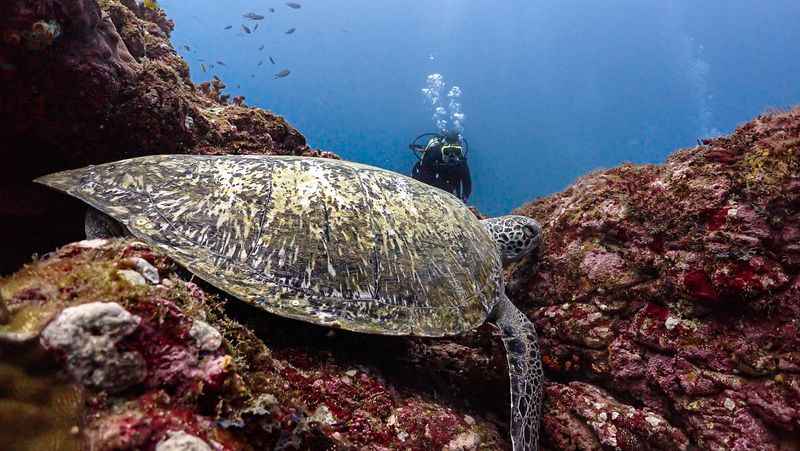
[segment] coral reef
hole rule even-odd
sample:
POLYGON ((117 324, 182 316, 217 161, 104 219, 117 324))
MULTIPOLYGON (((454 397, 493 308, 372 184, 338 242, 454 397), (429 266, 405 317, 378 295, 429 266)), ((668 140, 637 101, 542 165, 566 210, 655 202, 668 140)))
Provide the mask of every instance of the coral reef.
MULTIPOLYGON (((540 220, 545 237, 537 254, 511 266, 506 277, 509 296, 536 323, 548 378, 542 428, 545 449, 797 449, 800 443, 800 110, 765 114, 732 133, 677 152, 663 165, 627 165, 588 174, 563 192, 530 203, 515 211, 540 220)), ((0 420, 0 449, 271 449, 508 449, 508 378, 504 352, 497 330, 490 324, 451 339, 365 336, 274 317, 223 295, 141 243, 123 240, 85 240, 64 246, 0 280, 0 420)), ((303 136, 280 117, 226 94, 224 81, 215 78, 195 86, 188 78, 188 67, 167 41, 173 25, 163 12, 130 0, 10 0, 0 3, 0 79, 8 102, 0 103, 2 157, 7 169, 0 185, 0 230, 7 238, 0 263, 0 273, 12 272, 34 251, 43 252, 83 235, 82 205, 29 183, 33 177, 58 170, 152 153, 221 153, 288 154, 338 158, 335 154, 307 147, 303 136)))
MULTIPOLYGON (((270 316, 234 300, 230 312, 246 321, 245 326, 232 320, 218 298, 180 276, 186 272, 138 241, 98 239, 69 244, 0 281, 4 315, 0 327, 0 349, 23 344, 53 361, 45 374, 62 387, 81 389, 67 412, 54 415, 52 435, 99 449, 179 449, 191 445, 201 449, 264 449, 278 447, 328 449, 501 449, 508 446, 495 424, 479 412, 462 408, 402 380, 423 366, 422 374, 436 374, 435 363, 420 362, 408 349, 416 343, 391 337, 377 337, 373 345, 357 346, 366 340, 363 335, 327 329, 270 316), (383 361, 380 347, 406 362, 416 360, 398 379, 384 376, 387 370, 366 356, 383 361), (67 378, 59 377, 58 361, 67 369, 67 378), (66 433, 55 427, 66 423, 66 433)), ((19 403, 22 396, 39 385, 31 376, 18 376, 13 386, 1 388, 0 394, 19 403)), ((30 421, 19 429, 32 437, 45 426, 30 421)), ((0 418, 7 418, 16 404, 0 404, 0 418)), ((0 434, 0 443, 20 444, 0 434)), ((4 365, 17 369, 4 356, 4 365)))
POLYGON ((737 128, 734 133, 676 153, 663 165, 626 165, 589 174, 561 193, 531 202, 516 211, 537 218, 546 230, 538 255, 513 267, 508 275, 508 294, 536 323, 550 380, 545 411, 545 441, 555 447, 643 449, 680 449, 692 444, 703 449, 791 449, 800 446, 800 210, 800 108, 787 112, 767 114, 737 128), (625 410, 634 415, 624 424, 611 421, 613 411, 626 418, 625 410))
MULTIPOLYGON (((704 145, 679 151, 664 165, 628 165, 589 174, 563 192, 525 205, 516 212, 539 218, 546 232, 538 253, 512 266, 507 275, 508 294, 534 320, 539 332, 548 379, 543 420, 543 447, 551 449, 792 449, 798 446, 800 367, 799 283, 800 255, 800 110, 766 115, 704 145)), ((187 272, 141 243, 123 240, 87 240, 63 247, 0 281, 0 347, 9 387, 1 387, 0 417, 8 417, 19 405, 48 412, 47 423, 20 423, 18 436, 0 436, 2 444, 23 436, 36 445, 58 441, 68 450, 89 442, 98 449, 171 449, 186 446, 216 449, 310 448, 407 449, 507 449, 507 371, 499 334, 491 324, 451 339, 365 336, 274 317, 236 300, 222 301, 204 281, 187 282, 187 272), (16 362, 4 350, 26 347, 41 363, 16 362), (68 408, 51 409, 53 401, 68 408)))
POLYGON ((178 56, 168 39, 174 25, 161 10, 153 10, 133 0, 9 0, 0 2, 0 80, 6 101, 0 103, 0 140, 5 171, 0 186, 0 233, 17 238, 7 244, 0 258, 0 274, 8 273, 29 259, 33 252, 48 252, 63 243, 80 239, 80 206, 31 183, 32 178, 56 171, 147 154, 166 153, 223 153, 298 154, 313 152, 306 144, 304 137, 281 117, 262 109, 246 107, 241 96, 228 103, 229 94, 221 94, 225 84, 216 79, 216 96, 205 95, 203 85, 195 86, 189 78, 189 66, 178 56), (49 218, 61 216, 66 221, 56 225, 49 218))

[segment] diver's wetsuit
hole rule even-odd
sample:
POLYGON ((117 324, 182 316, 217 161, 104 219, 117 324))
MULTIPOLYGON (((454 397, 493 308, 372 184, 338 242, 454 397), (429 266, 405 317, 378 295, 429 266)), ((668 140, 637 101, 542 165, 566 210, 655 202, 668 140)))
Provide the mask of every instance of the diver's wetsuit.
POLYGON ((412 169, 412 178, 441 189, 453 194, 457 197, 466 202, 471 192, 471 178, 466 158, 460 157, 445 163, 442 160, 439 146, 433 146, 424 152, 422 160, 418 161, 412 169))

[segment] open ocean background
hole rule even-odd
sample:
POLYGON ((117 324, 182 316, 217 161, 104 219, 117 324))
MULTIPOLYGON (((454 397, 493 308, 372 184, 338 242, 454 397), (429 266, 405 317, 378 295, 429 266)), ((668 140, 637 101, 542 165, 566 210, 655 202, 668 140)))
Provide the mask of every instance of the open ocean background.
POLYGON ((725 133, 771 108, 787 108, 800 102, 800 0, 677 0, 661 2, 636 0, 582 1, 360 0, 298 0, 299 10, 277 0, 162 0, 159 4, 177 24, 171 41, 190 65, 195 83, 219 76, 233 95, 245 95, 247 105, 263 107, 281 115, 305 135, 310 145, 335 152, 344 158, 408 174, 415 160, 407 145, 419 134, 436 130, 434 106, 422 92, 430 75, 439 73, 444 84, 439 104, 450 115, 449 99, 457 100, 456 110, 464 115, 463 130, 469 143, 473 190, 469 203, 490 215, 500 215, 534 198, 562 190, 582 174, 599 167, 613 167, 623 162, 660 163, 677 148, 693 146, 697 139, 725 133), (266 17, 255 22, 241 17, 250 11, 266 17), (446 97, 453 85, 461 89, 458 99, 446 97), (291 72, 286 78, 273 78, 283 68, 291 72), (242 27, 257 25, 258 29, 247 35, 242 27), (202 72, 199 59, 204 59, 208 72, 202 72))

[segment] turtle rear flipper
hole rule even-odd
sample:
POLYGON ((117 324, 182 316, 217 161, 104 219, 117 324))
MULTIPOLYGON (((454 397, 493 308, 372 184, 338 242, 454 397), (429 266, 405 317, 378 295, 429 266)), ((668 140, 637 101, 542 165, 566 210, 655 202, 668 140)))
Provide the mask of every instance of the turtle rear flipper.
POLYGON ((533 450, 538 449, 539 428, 543 391, 543 372, 536 332, 533 325, 527 317, 513 305, 501 289, 500 299, 495 308, 491 319, 501 330, 508 361, 511 392, 511 437, 514 451, 533 450))
POLYGON ((91 206, 89 206, 85 216, 85 221, 84 228, 87 239, 108 238, 131 236, 130 232, 120 223, 111 217, 91 206))

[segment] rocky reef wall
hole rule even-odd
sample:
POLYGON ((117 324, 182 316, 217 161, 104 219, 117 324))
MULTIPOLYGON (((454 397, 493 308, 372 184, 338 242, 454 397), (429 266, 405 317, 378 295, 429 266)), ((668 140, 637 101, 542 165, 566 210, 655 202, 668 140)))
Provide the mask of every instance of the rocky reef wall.
POLYGON ((0 233, 16 239, 7 243, 0 261, 0 274, 6 274, 28 260, 33 252, 48 252, 60 244, 80 238, 80 205, 32 184, 32 178, 56 171, 149 154, 180 153, 208 154, 225 153, 290 154, 312 153, 303 136, 280 116, 259 108, 248 108, 240 97, 231 101, 221 80, 210 80, 196 87, 189 78, 189 66, 178 55, 168 39, 174 25, 161 10, 153 10, 134 0, 11 0, 0 2, 0 125, 0 158, 3 164, 3 175, 0 179, 0 233))
MULTIPOLYGON (((516 211, 541 220, 545 237, 537 253, 512 266, 507 273, 507 293, 538 326, 547 378, 542 435, 544 449, 796 449, 798 445, 799 345, 800 193, 800 109, 763 116, 738 128, 732 135, 675 153, 665 165, 625 165, 588 174, 563 192, 527 204, 516 211)), ((71 243, 0 281, 0 367, 7 379, 0 388, 0 417, 17 419, 0 444, 17 444, 21 436, 34 448, 159 449, 188 442, 203 449, 256 449, 283 447, 310 449, 508 449, 508 384, 504 350, 497 330, 489 324, 452 339, 364 336, 271 316, 223 295, 141 243, 121 239, 71 243)))
POLYGON ((544 428, 549 446, 568 448, 678 449, 693 445, 705 449, 796 449, 800 444, 800 171, 800 109, 767 114, 737 128, 734 133, 674 153, 664 165, 627 165, 586 175, 563 192, 529 203, 516 212, 537 218, 546 230, 539 254, 513 267, 508 275, 508 295, 533 319, 539 332, 549 378, 544 428), (659 432, 666 425, 677 430, 672 435, 659 432))

